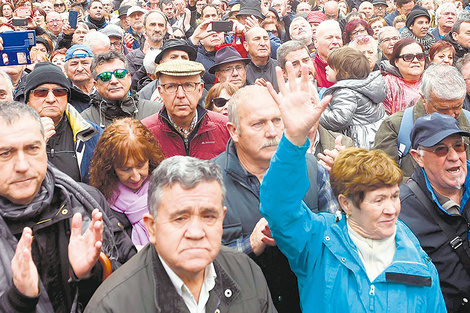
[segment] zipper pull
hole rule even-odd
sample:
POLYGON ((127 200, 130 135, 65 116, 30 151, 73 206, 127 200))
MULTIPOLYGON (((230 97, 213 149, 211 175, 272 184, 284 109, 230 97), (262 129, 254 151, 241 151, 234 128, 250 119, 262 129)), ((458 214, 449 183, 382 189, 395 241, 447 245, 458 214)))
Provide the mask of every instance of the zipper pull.
POLYGON ((374 296, 375 294, 375 286, 373 285, 371 285, 369 293, 370 296, 374 296))

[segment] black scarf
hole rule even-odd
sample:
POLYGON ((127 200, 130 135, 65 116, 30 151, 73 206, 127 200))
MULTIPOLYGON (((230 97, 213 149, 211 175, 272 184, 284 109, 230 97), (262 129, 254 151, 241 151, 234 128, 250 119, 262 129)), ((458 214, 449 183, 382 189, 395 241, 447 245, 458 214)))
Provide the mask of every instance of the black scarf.
POLYGON ((95 106, 99 110, 100 114, 100 126, 103 127, 105 119, 112 120, 120 118, 129 117, 135 118, 138 111, 137 105, 139 100, 139 97, 137 93, 133 92, 123 100, 111 101, 106 101, 100 96, 98 92, 96 92, 91 95, 91 100, 90 105, 95 106), (104 118, 101 116, 104 115, 104 118))
POLYGON ((104 25, 106 22, 106 20, 104 16, 99 20, 94 19, 90 16, 88 16, 88 20, 93 24, 99 29, 101 29, 104 25))
MULTIPOLYGON (((5 220, 6 219, 12 222, 22 220, 35 220, 45 214, 54 196, 54 192, 58 188, 66 200, 69 208, 75 213, 80 212, 83 218, 82 233, 87 229, 91 219, 91 213, 93 209, 100 207, 94 198, 82 187, 68 176, 58 170, 52 165, 48 164, 48 169, 40 190, 32 202, 27 205, 17 205, 0 196, 0 295, 6 292, 10 289, 12 282, 11 259, 13 258, 17 244, 17 240, 10 229, 5 220)), ((110 260, 117 260, 118 254, 112 231, 112 227, 110 221, 107 216, 103 214, 103 222, 104 226, 102 251, 108 256, 110 260)), ((46 313, 53 312, 53 309, 44 286, 39 281, 40 295, 39 303, 36 308, 37 313, 46 313)))

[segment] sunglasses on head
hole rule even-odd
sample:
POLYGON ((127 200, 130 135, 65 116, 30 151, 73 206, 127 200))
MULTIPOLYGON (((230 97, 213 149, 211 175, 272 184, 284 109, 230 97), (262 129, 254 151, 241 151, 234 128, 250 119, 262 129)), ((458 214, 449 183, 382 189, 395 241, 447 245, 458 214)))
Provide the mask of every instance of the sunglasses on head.
POLYGON ((415 58, 419 61, 424 61, 425 59, 425 55, 422 51, 421 53, 414 54, 408 53, 410 54, 404 54, 399 56, 399 58, 401 58, 406 62, 410 62, 414 60, 415 58))
POLYGON ((35 97, 39 97, 44 98, 48 96, 49 92, 52 92, 55 97, 60 97, 65 96, 68 94, 68 90, 65 88, 56 88, 52 89, 42 88, 38 88, 36 89, 31 91, 31 92, 35 97))
POLYGON ((127 70, 125 69, 118 69, 112 72, 104 72, 97 75, 97 79, 99 79, 103 82, 107 82, 111 80, 113 74, 117 79, 124 79, 127 74, 127 70))
POLYGON ((212 102, 215 106, 220 108, 225 106, 226 104, 229 100, 221 97, 217 97, 219 98, 214 98, 212 101, 212 102))

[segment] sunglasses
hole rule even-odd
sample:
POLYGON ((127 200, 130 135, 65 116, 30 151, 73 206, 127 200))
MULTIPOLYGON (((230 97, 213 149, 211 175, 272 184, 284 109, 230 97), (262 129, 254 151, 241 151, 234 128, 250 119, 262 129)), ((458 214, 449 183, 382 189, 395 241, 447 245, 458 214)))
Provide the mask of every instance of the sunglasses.
POLYGON ((399 58, 401 58, 406 62, 410 62, 414 60, 415 58, 420 62, 425 60, 425 55, 422 51, 421 53, 414 54, 408 53, 410 54, 404 54, 399 56, 399 58))
POLYGON ((63 3, 57 3, 53 5, 55 6, 53 7, 61 7, 66 5, 63 3))
POLYGON ((215 106, 220 108, 224 107, 229 100, 230 99, 221 98, 223 97, 217 97, 219 98, 214 98, 212 101, 212 102, 215 106))
POLYGON ((48 96, 49 92, 52 92, 55 97, 60 97, 65 96, 68 94, 68 90, 65 88, 58 88, 50 89, 42 88, 38 88, 30 92, 36 97, 44 98, 48 96))
MULTIPOLYGON (((421 147, 422 150, 434 153, 435 155, 439 157, 443 157, 447 155, 450 149, 450 147, 446 145, 440 145, 440 146, 429 148, 421 147)), ((452 147, 457 153, 461 153, 466 151, 468 144, 463 142, 453 143, 452 147)))
POLYGON ((99 79, 103 82, 107 82, 110 81, 113 75, 118 79, 122 79, 126 77, 127 73, 127 70, 125 69, 118 69, 112 72, 104 72, 97 75, 97 79, 99 79))

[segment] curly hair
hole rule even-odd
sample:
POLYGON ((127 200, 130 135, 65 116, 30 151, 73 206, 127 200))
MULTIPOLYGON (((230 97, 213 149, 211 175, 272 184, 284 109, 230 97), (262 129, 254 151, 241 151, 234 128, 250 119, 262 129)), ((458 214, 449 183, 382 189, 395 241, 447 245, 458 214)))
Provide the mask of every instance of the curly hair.
POLYGON ((398 167, 393 159, 384 152, 380 150, 367 150, 360 148, 347 148, 339 154, 335 161, 330 173, 330 180, 333 191, 336 197, 341 194, 350 199, 357 208, 363 200, 366 192, 385 187, 392 187, 402 182, 403 172, 398 167))
POLYGON ((364 27, 368 34, 368 35, 373 36, 374 33, 371 27, 365 20, 361 19, 354 19, 350 21, 345 25, 345 30, 343 33, 343 41, 344 45, 345 45, 351 41, 351 36, 355 29, 360 25, 364 27))
POLYGON ((154 136, 140 121, 128 117, 115 121, 105 129, 97 144, 91 161, 90 172, 90 185, 95 187, 100 190, 109 202, 118 184, 119 180, 115 171, 115 167, 119 167, 125 165, 129 159, 133 159, 138 162, 149 161, 149 173, 155 169, 164 158, 163 153, 154 136))

